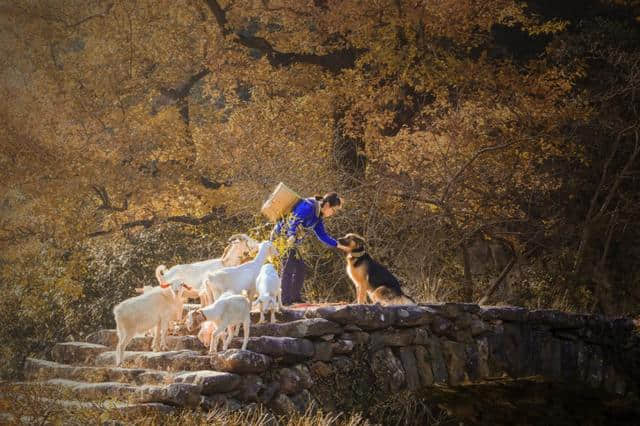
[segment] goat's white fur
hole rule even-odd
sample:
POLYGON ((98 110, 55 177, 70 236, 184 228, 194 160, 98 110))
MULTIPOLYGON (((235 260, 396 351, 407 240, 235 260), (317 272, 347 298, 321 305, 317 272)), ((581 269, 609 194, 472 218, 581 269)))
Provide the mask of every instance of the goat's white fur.
POLYGON ((264 312, 270 310, 270 322, 275 323, 275 311, 282 309, 281 294, 281 280, 273 264, 269 263, 265 263, 261 268, 256 281, 256 289, 259 297, 255 303, 259 305, 260 313, 259 323, 264 322, 264 312))
MULTIPOLYGON (((182 264, 176 265, 167 270, 166 265, 159 265, 156 269, 155 273, 157 279, 160 284, 169 283, 182 282, 192 287, 192 291, 185 291, 184 296, 193 298, 199 297, 202 284, 207 274, 224 267, 238 265, 247 257, 250 252, 254 252, 257 248, 258 242, 245 234, 238 234, 229 238, 229 244, 225 250, 222 257, 197 262, 189 264, 182 264)), ((203 306, 207 304, 203 302, 203 306)), ((206 302, 212 302, 208 300, 206 302)))
MULTIPOLYGON (((197 335, 198 339, 205 347, 209 347, 211 342, 211 335, 215 329, 215 324, 211 321, 207 320, 200 325, 200 329, 197 335)), ((188 330, 193 332, 194 326, 194 322, 193 315, 188 315, 187 318, 186 325, 188 330)), ((226 332, 233 333, 233 336, 237 336, 239 332, 239 327, 233 326, 229 326, 226 332)), ((230 292, 227 292, 220 296, 220 298, 223 298, 234 294, 230 292)), ((226 339, 226 333, 225 336, 226 339)))
POLYGON ((176 317, 178 309, 182 311, 182 301, 181 297, 185 287, 181 282, 166 288, 156 287, 137 296, 124 300, 113 308, 118 337, 118 343, 116 349, 116 365, 120 365, 123 359, 125 348, 135 335, 148 330, 154 328, 154 335, 152 346, 152 351, 167 350, 166 339, 167 329, 170 320, 176 317))
POLYGON ((217 348, 219 339, 226 330, 226 339, 223 339, 223 350, 227 349, 235 333, 231 327, 238 325, 242 324, 244 332, 242 348, 244 351, 247 345, 250 331, 250 309, 251 305, 248 299, 242 295, 227 295, 219 297, 213 304, 206 307, 191 311, 187 314, 187 328, 191 331, 206 321, 210 321, 215 325, 215 329, 211 332, 210 336, 209 353, 217 352, 217 348))
POLYGON ((255 299, 256 289, 256 279, 260 271, 262 265, 266 260, 268 256, 277 256, 278 252, 271 241, 263 241, 259 244, 258 253, 254 259, 238 266, 231 266, 222 268, 208 274, 203 283, 204 287, 207 289, 209 300, 216 300, 219 294, 229 291, 236 294, 241 294, 245 290, 250 300, 255 299))

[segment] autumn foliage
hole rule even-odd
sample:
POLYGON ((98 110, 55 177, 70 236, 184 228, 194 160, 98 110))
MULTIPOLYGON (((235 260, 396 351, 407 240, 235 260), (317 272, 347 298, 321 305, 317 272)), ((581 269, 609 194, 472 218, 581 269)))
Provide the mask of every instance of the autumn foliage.
MULTIPOLYGON (((280 180, 306 196, 333 190, 345 197, 344 212, 326 223, 332 235, 356 231, 368 239, 370 252, 399 276, 411 294, 421 301, 477 301, 637 316, 640 299, 640 139, 640 3, 634 0, 552 1, 541 0, 341 1, 108 0, 32 0, 0 4, 1 69, 0 142, 0 230, 1 340, 12 342, 1 349, 18 364, 25 353, 43 350, 54 340, 113 325, 109 309, 140 284, 152 284, 155 265, 188 262, 219 255, 228 236, 243 231, 263 239, 268 233, 258 207, 280 180)), ((311 241, 304 249, 310 272, 304 289, 309 300, 352 301, 353 295, 341 257, 311 241)))

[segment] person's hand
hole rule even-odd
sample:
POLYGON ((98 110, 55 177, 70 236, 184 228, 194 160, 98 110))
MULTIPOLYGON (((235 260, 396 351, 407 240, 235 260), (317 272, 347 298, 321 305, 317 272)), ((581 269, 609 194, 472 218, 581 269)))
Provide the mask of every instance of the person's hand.
POLYGON ((294 245, 296 240, 295 237, 296 236, 291 235, 293 236, 288 237, 287 241, 287 245, 289 246, 293 246, 294 245))

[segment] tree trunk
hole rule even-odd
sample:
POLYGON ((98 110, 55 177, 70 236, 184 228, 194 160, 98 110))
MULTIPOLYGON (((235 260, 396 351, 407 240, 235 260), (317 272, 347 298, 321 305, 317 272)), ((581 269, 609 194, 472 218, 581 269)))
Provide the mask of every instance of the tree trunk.
POLYGON ((343 120, 344 116, 344 112, 340 110, 336 110, 334 114, 334 130, 332 147, 335 169, 348 180, 353 179, 360 181, 364 178, 366 165, 366 159, 364 155, 361 155, 357 152, 364 147, 364 142, 360 139, 355 139, 345 134, 343 120))
POLYGON ((464 276, 463 301, 471 303, 473 299, 473 281, 471 271, 469 250, 468 249, 466 241, 461 242, 461 248, 462 252, 464 269, 464 276))

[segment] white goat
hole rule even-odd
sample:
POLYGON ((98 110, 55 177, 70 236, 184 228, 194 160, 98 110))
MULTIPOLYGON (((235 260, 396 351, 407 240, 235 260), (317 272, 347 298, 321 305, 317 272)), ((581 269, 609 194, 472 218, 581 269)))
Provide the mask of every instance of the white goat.
POLYGON ((164 284, 137 296, 124 300, 113 308, 118 337, 118 342, 116 350, 116 366, 121 364, 126 346, 136 334, 155 328, 152 346, 152 351, 167 350, 166 337, 169 321, 175 317, 178 309, 182 310, 182 294, 185 289, 190 290, 189 286, 181 283, 172 285, 164 284))
MULTIPOLYGON (((256 251, 258 244, 256 240, 244 234, 236 234, 229 238, 229 245, 226 247, 222 257, 197 262, 189 264, 182 264, 176 265, 167 270, 166 265, 159 265, 155 271, 157 280, 161 284, 182 282, 192 287, 193 290, 184 292, 184 296, 194 298, 200 296, 200 291, 203 281, 209 273, 224 267, 238 265, 248 258, 249 254, 256 251)), ((203 305, 209 304, 205 302, 203 305)))
POLYGON ((227 349, 234 335, 234 331, 231 327, 237 325, 243 324, 244 334, 242 349, 245 350, 247 345, 250 331, 250 302, 244 295, 231 295, 218 298, 215 303, 204 308, 193 310, 188 313, 186 322, 188 330, 192 331, 205 321, 210 321, 216 325, 210 336, 210 340, 209 353, 217 352, 218 341, 222 334, 226 331, 226 339, 223 339, 223 350, 227 349))
MULTIPOLYGON (((197 337, 202 344, 206 347, 210 346, 211 339, 211 335, 215 329, 215 324, 211 321, 206 320, 200 325, 200 329, 197 335, 197 337)), ((191 310, 187 317, 186 324, 188 330, 193 332, 194 326, 194 321, 192 312, 195 312, 191 310)), ((226 329, 228 333, 233 333, 233 336, 237 336, 239 332, 239 327, 234 326, 230 326, 226 329)), ((230 292, 226 292, 218 298, 220 299, 234 294, 230 292)))
POLYGON ((258 295, 258 299, 255 303, 259 305, 260 313, 259 323, 264 322, 264 312, 270 310, 271 314, 270 320, 271 324, 275 322, 275 311, 282 309, 281 294, 281 280, 273 264, 267 263, 261 267, 260 272, 256 280, 256 287, 258 295))
POLYGON ((271 241, 264 241, 259 244, 258 253, 254 259, 243 264, 236 266, 225 267, 208 274, 202 285, 207 289, 209 300, 216 300, 217 296, 227 291, 230 291, 236 294, 241 294, 245 290, 250 301, 254 299, 256 291, 256 279, 260 271, 261 266, 266 260, 268 256, 277 256, 278 252, 271 241))

